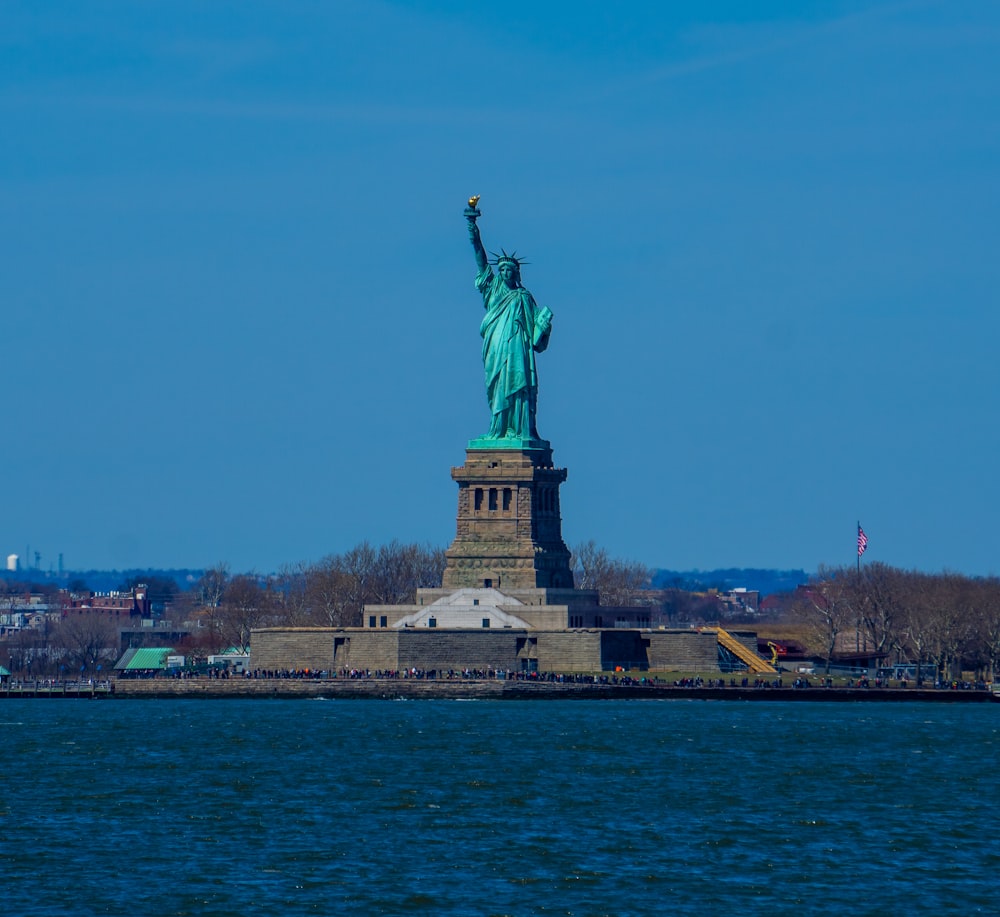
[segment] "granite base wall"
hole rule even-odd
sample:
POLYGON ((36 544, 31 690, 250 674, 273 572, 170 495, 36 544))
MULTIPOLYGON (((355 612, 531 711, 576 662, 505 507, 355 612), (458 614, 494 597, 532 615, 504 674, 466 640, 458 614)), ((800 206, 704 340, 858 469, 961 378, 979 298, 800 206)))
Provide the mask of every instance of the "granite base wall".
MULTIPOLYGON (((618 666, 628 670, 719 672, 716 635, 694 631, 647 631, 620 629, 561 631, 485 630, 444 629, 272 628, 252 632, 250 668, 262 670, 302 670, 335 671, 343 668, 375 671, 397 671, 411 668, 440 671, 489 668, 519 671, 526 667, 561 673, 611 671, 618 666)), ((749 644, 754 635, 741 634, 749 644)))
POLYGON ((399 650, 400 668, 408 667, 427 670, 470 669, 511 669, 516 667, 519 640, 523 641, 526 632, 517 630, 494 630, 472 631, 455 629, 432 633, 414 630, 399 632, 399 650))
POLYGON ((648 643, 649 669, 692 672, 718 671, 718 641, 716 635, 710 632, 703 633, 690 630, 676 631, 650 631, 644 636, 648 643))
POLYGON ((251 667, 263 671, 303 670, 332 671, 336 668, 334 660, 334 636, 337 632, 330 628, 277 628, 251 632, 251 667))

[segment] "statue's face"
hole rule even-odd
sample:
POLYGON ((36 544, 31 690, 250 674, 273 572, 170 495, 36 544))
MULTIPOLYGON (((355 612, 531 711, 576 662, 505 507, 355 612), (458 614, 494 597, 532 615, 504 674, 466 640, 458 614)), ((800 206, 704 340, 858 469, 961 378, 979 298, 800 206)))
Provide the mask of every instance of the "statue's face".
POLYGON ((500 277, 507 286, 511 289, 516 289, 519 285, 519 272, 516 266, 510 263, 504 263, 498 266, 498 272, 500 277))

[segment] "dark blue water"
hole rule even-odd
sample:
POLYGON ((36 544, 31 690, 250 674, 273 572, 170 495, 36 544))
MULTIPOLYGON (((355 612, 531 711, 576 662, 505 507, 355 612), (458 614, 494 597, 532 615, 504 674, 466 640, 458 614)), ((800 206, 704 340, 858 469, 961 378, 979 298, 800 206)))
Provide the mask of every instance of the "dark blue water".
POLYGON ((447 915, 834 914, 838 915, 999 914, 1000 704, 951 705, 698 702, 694 701, 504 702, 2 700, 0 709, 0 912, 19 915, 414 914, 447 915))

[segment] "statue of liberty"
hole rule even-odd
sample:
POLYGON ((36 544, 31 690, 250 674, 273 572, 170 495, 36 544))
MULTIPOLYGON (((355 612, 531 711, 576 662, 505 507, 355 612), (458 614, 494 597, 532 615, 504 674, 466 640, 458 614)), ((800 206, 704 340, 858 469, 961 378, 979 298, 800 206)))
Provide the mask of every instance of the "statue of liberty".
POLYGON ((480 215, 477 196, 469 199, 469 208, 465 211, 477 266, 476 287, 482 295, 486 312, 481 324, 486 389, 492 417, 489 433, 469 444, 476 447, 520 448, 545 445, 538 435, 536 425, 537 380, 535 353, 544 351, 547 346, 551 329, 552 312, 547 308, 538 306, 529 291, 522 286, 520 274, 521 262, 515 253, 494 255, 495 275, 483 245, 476 221, 480 215))

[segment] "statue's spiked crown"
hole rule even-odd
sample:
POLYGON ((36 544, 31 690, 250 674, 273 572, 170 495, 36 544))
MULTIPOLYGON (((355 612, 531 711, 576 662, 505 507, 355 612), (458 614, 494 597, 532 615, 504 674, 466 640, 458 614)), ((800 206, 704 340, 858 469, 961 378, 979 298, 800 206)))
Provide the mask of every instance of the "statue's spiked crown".
POLYGON ((509 254, 501 248, 501 254, 491 253, 493 257, 492 263, 498 267, 507 264, 513 265, 519 272, 522 265, 528 263, 517 256, 516 251, 509 254))

